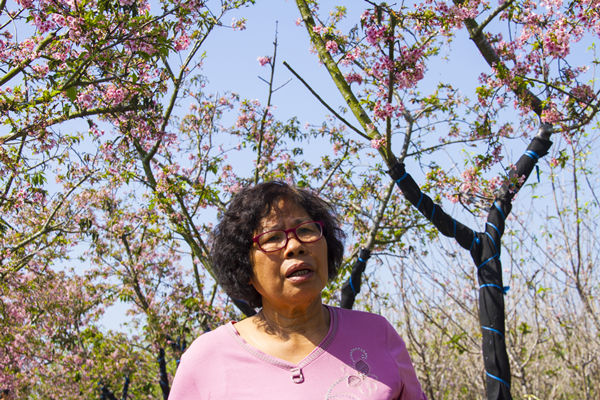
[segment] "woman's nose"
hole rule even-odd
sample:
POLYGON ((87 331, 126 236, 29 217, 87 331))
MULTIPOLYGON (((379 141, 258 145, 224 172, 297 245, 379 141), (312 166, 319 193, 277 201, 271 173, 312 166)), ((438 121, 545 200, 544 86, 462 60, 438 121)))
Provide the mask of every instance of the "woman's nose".
POLYGON ((288 232, 288 240, 287 245, 285 249, 285 253, 286 257, 290 257, 296 254, 304 254, 306 250, 303 243, 298 240, 296 236, 293 232, 288 232))

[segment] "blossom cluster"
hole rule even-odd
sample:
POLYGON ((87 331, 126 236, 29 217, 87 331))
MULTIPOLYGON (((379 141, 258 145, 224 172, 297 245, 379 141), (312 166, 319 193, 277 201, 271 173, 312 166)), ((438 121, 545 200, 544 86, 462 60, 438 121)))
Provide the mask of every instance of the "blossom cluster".
POLYGON ((261 56, 257 58, 257 59, 261 67, 267 65, 267 64, 271 64, 272 61, 270 56, 261 56))
POLYGON ((245 30, 246 28, 246 24, 247 20, 244 18, 237 20, 234 18, 233 17, 231 25, 232 29, 238 31, 245 30))

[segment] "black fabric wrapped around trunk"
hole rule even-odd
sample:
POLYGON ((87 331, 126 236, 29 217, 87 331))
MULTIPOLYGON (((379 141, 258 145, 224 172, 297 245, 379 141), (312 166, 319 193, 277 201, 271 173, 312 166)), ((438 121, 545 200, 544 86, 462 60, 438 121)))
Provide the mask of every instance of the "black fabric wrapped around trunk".
POLYGON ((233 303, 239 310, 243 312, 246 317, 250 317, 256 314, 256 313, 255 309, 251 307, 248 303, 242 300, 231 298, 231 299, 233 303))
POLYGON ((365 270, 367 261, 370 257, 371 253, 368 249, 361 249, 360 254, 352 269, 350 278, 343 284, 342 289, 341 300, 340 307, 346 309, 352 309, 356 296, 360 291, 362 280, 362 275, 365 270))
POLYGON ((506 349, 505 334, 505 311, 503 294, 509 289, 503 286, 501 260, 500 262, 501 240, 505 227, 505 220, 511 211, 513 198, 532 172, 539 158, 547 154, 553 142, 539 137, 535 137, 517 163, 515 169, 509 172, 510 183, 502 186, 497 192, 494 202, 490 208, 484 232, 476 232, 445 213, 439 205, 434 204, 430 197, 422 193, 419 187, 406 171, 404 163, 397 163, 388 173, 396 182, 406 199, 418 209, 443 235, 455 238, 460 246, 470 251, 473 260, 477 268, 478 280, 480 287, 479 308, 482 331, 482 345, 486 377, 488 400, 511 399, 510 389, 511 381, 510 366, 506 349))

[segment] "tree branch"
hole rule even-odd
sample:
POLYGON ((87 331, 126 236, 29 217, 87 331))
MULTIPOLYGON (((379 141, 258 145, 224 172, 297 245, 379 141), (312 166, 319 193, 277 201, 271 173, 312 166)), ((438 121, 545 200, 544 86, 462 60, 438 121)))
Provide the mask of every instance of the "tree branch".
MULTIPOLYGON (((351 110, 365 131, 370 139, 380 139, 381 136, 370 117, 369 117, 360 104, 330 53, 327 51, 326 46, 321 36, 314 31, 315 23, 311 12, 306 0, 295 0, 304 21, 305 26, 313 44, 317 50, 321 60, 325 65, 338 89, 351 110)), ((384 160, 389 168, 396 164, 397 160, 394 154, 388 151, 387 147, 381 146, 378 150, 384 160)))
POLYGON ((484 28, 497 16, 503 11, 509 7, 514 3, 514 0, 507 0, 494 10, 489 16, 485 18, 483 22, 480 24, 475 33, 477 34, 481 34, 482 33, 484 28))
POLYGON ((368 140, 372 139, 367 135, 355 127, 346 120, 328 105, 312 88, 288 63, 284 61, 283 63, 300 81, 325 107, 337 118, 347 126, 351 129, 357 133, 362 137, 368 140))
POLYGON ((27 135, 30 131, 34 131, 43 127, 47 127, 73 119, 94 115, 101 115, 115 113, 121 113, 130 111, 140 110, 144 108, 130 104, 126 106, 106 107, 85 110, 67 115, 65 113, 60 117, 55 118, 48 121, 40 122, 40 123, 28 126, 13 134, 0 137, 0 145, 5 144, 8 142, 27 135))
POLYGON ((91 172, 86 175, 75 185, 66 193, 57 205, 53 210, 51 214, 46 220, 42 227, 38 232, 14 246, 11 249, 11 254, 18 250, 22 248, 45 234, 54 230, 59 226, 48 227, 58 212, 62 207, 66 199, 86 180, 91 176, 92 176, 93 172, 91 172))
POLYGON ((317 194, 320 194, 335 173, 335 172, 339 167, 342 163, 347 155, 347 150, 346 150, 343 157, 340 158, 334 167, 330 172, 317 192, 317 194))
MULTIPOLYGON (((25 60, 18 66, 9 71, 4 77, 0 79, 0 85, 3 85, 25 69, 33 60, 25 60)), ((51 43, 56 37, 56 32, 51 32, 44 40, 40 42, 36 48, 35 52, 41 51, 51 43)), ((4 4, 1 5, 4 6, 4 4)))
POLYGON ((268 83, 267 81, 269 87, 267 105, 264 111, 263 115, 261 119, 261 124, 259 130, 259 138, 257 146, 257 153, 256 166, 254 176, 254 185, 258 184, 259 179, 260 165, 260 161, 262 154, 262 144, 266 125, 266 121, 270 106, 273 92, 273 85, 275 69, 277 50, 277 37, 278 33, 277 28, 277 22, 275 35, 273 57, 271 63, 271 70, 270 79, 268 83))
MULTIPOLYGON (((483 33, 482 29, 476 21, 472 18, 468 18, 463 21, 470 35, 470 39, 474 42, 483 57, 491 68, 495 68, 498 70, 509 70, 504 64, 483 33)), ((537 115, 541 117, 543 110, 543 104, 541 100, 522 84, 514 88, 511 88, 516 95, 526 104, 529 104, 537 115)), ((465 0, 453 0, 454 4, 458 6, 463 4, 465 0)), ((490 22, 486 20, 486 24, 490 22)))
POLYGON ((393 179, 389 182, 384 195, 384 197, 381 202, 377 213, 375 218, 373 222, 373 226, 369 232, 364 248, 370 251, 372 251, 375 245, 375 238, 379 229, 381 221, 388 203, 394 190, 395 185, 395 181, 393 179))

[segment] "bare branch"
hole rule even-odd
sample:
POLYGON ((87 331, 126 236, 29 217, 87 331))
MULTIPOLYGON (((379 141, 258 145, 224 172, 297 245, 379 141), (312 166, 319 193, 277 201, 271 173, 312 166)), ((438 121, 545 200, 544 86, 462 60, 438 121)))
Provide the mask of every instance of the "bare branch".
POLYGON ((362 137, 368 140, 372 139, 367 135, 356 128, 351 124, 347 121, 327 104, 312 88, 301 76, 297 74, 295 70, 285 61, 283 63, 304 85, 332 114, 347 126, 351 129, 357 133, 362 137))

